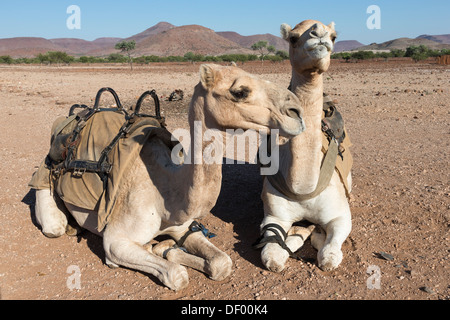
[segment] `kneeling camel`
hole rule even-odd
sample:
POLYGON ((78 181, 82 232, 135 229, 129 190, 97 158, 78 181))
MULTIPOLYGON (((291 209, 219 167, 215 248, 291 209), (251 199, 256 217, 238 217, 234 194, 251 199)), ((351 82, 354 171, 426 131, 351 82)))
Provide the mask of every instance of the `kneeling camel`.
POLYGON ((352 160, 349 149, 350 143, 348 137, 340 144, 334 137, 325 135, 324 116, 323 73, 329 69, 331 53, 334 47, 336 33, 333 22, 327 26, 318 21, 307 20, 292 28, 286 24, 281 25, 281 33, 284 39, 290 43, 290 56, 292 68, 292 77, 290 89, 299 98, 304 109, 305 132, 293 138, 280 148, 280 171, 276 178, 269 177, 265 180, 262 194, 265 216, 261 228, 264 238, 260 246, 264 245, 261 255, 262 261, 267 268, 275 272, 283 271, 286 262, 292 252, 296 252, 311 233, 313 227, 306 230, 292 225, 304 219, 320 227, 324 232, 312 232, 312 244, 318 251, 318 266, 324 270, 329 271, 338 267, 343 258, 341 247, 351 231, 351 214, 348 200, 351 190, 351 176, 350 171, 352 160), (328 161, 324 154, 331 154, 332 147, 334 151, 334 160, 328 161), (345 170, 338 171, 341 164, 345 170), (324 147, 328 147, 328 152, 324 152, 324 147), (268 241, 277 238, 281 241, 268 241))
MULTIPOLYGON (((202 141, 199 147, 191 138, 192 161, 187 161, 183 164, 173 163, 171 150, 163 140, 155 137, 146 141, 139 156, 135 160, 118 191, 118 197, 121 201, 120 210, 116 210, 105 228, 100 233, 97 229, 97 212, 87 210, 65 203, 66 207, 81 227, 103 237, 103 244, 107 264, 112 267, 122 266, 142 271, 154 275, 165 285, 174 290, 179 290, 187 286, 189 281, 187 270, 181 264, 198 269, 209 275, 212 280, 222 280, 231 274, 232 262, 228 255, 217 248, 204 237, 201 232, 187 233, 194 220, 208 214, 215 204, 220 192, 222 175, 221 164, 208 164, 203 161, 196 161, 207 148, 211 148, 216 141, 202 141), (154 246, 148 244, 158 235, 169 235, 173 240, 164 241, 154 246), (178 250, 165 250, 172 244, 181 240, 188 253, 178 250)), ((201 65, 200 70, 200 82, 195 88, 189 111, 189 124, 192 138, 200 125, 203 133, 208 129, 217 129, 223 132, 227 129, 262 130, 268 133, 272 129, 278 129, 282 135, 290 138, 301 133, 304 129, 300 104, 295 95, 266 81, 261 80, 235 67, 223 67, 215 65, 201 65)), ((36 191, 36 217, 45 235, 57 238, 65 233, 68 218, 57 206, 53 195, 49 189, 36 191)))

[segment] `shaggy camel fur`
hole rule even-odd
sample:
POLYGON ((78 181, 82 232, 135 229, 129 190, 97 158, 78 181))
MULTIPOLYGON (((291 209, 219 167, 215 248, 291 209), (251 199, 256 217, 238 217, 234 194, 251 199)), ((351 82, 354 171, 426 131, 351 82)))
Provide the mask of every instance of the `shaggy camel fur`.
MULTIPOLYGON (((322 124, 323 110, 323 73, 328 70, 330 63, 330 57, 336 37, 336 33, 333 22, 328 27, 317 21, 308 20, 299 24, 293 29, 285 23, 281 27, 281 33, 284 39, 290 42, 290 55, 292 70, 291 90, 299 98, 304 109, 305 132, 291 140, 280 148, 280 169, 291 192, 297 195, 308 195, 315 191, 318 181, 324 156, 322 152, 323 140, 322 124)), ((279 225, 286 233, 285 245, 293 252, 297 251, 303 244, 308 232, 301 237, 293 236, 295 232, 291 228, 295 222, 306 220, 322 227, 325 233, 317 231, 312 233, 312 244, 318 251, 318 264, 321 269, 330 271, 338 267, 343 257, 341 247, 351 230, 351 214, 344 186, 337 172, 334 170, 331 181, 324 191, 314 198, 307 200, 292 200, 273 187, 269 181, 265 179, 262 196, 264 203, 265 217, 260 227, 268 238, 277 232, 281 235, 280 231, 274 229, 268 230, 263 229, 265 225, 274 224, 279 225)), ((280 272, 284 267, 289 255, 288 251, 284 249, 277 243, 269 243, 264 246, 261 255, 264 265, 271 271, 280 272)), ((347 180, 351 186, 351 175, 347 180)))
MULTIPOLYGON (((154 275, 165 285, 174 290, 180 290, 188 285, 188 273, 183 265, 195 268, 207 274, 214 280, 221 280, 229 276, 232 270, 232 262, 229 256, 210 243, 201 232, 191 233, 185 240, 183 246, 189 253, 184 252, 179 249, 168 250, 175 242, 167 240, 153 246, 149 242, 159 235, 167 235, 178 242, 186 233, 194 220, 208 214, 215 204, 220 192, 222 175, 221 164, 206 164, 202 159, 205 149, 213 147, 218 141, 203 141, 203 135, 199 144, 195 138, 190 139, 193 161, 187 161, 183 164, 175 164, 172 159, 171 149, 160 139, 154 138, 147 141, 120 189, 118 198, 122 200, 121 207, 111 218, 104 231, 98 233, 96 212, 82 209, 66 203, 66 207, 75 218, 80 226, 103 237, 103 244, 106 256, 106 263, 112 267, 122 266, 142 271, 154 275)), ((236 67, 223 67, 215 65, 201 65, 200 70, 200 83, 196 86, 190 106, 189 119, 191 137, 195 137, 197 130, 217 129, 223 131, 227 129, 262 130, 267 133, 272 129, 278 129, 283 136, 292 137, 301 133, 304 129, 299 101, 294 94, 267 81, 260 80, 236 67)), ((64 235, 68 219, 57 206, 50 190, 38 190, 36 196, 36 217, 46 235, 52 237, 64 235)))

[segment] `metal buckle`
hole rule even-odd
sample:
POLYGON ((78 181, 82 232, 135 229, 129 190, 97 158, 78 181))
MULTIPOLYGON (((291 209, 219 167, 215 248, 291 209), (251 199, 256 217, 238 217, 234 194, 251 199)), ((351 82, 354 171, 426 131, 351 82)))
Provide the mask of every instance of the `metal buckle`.
POLYGON ((74 169, 73 176, 79 178, 81 178, 84 174, 86 172, 86 168, 76 168, 78 169, 74 169))

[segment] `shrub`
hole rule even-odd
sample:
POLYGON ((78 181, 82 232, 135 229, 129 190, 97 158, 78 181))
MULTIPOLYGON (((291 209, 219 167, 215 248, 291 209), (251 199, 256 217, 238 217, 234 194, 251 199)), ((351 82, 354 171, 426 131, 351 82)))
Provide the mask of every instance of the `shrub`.
POLYGON ((5 64, 10 64, 14 63, 14 60, 8 55, 4 56, 0 56, 0 63, 5 64))

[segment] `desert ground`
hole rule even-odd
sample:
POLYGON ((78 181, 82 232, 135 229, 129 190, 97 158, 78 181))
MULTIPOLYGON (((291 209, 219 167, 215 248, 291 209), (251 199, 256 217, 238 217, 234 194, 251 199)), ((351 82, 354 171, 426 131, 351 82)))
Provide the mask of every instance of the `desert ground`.
MULTIPOLYGON (((159 95, 166 97, 177 88, 185 91, 185 100, 177 102, 162 101, 162 108, 169 130, 187 127, 187 110, 194 86, 198 83, 198 64, 157 64, 136 67, 132 73, 126 65, 22 66, 0 66, 0 299, 34 299, 177 300, 357 300, 362 299, 373 300, 446 300, 450 298, 449 246, 450 190, 449 184, 450 100, 450 68, 427 61, 418 63, 392 60, 355 63, 333 61, 331 69, 324 77, 325 90, 335 101, 343 114, 353 145, 351 150, 354 158, 352 214, 353 230, 343 247, 344 260, 339 268, 332 272, 324 272, 316 266, 316 253, 308 240, 300 251, 304 261, 290 259, 285 270, 278 274, 266 271, 260 260, 260 252, 253 249, 252 245, 259 235, 259 225, 263 217, 263 208, 260 196, 262 182, 257 164, 224 165, 222 191, 213 212, 199 221, 218 236, 210 240, 229 255, 233 262, 233 273, 225 281, 215 282, 202 273, 189 269, 190 283, 187 288, 177 292, 167 289, 153 276, 125 268, 111 269, 106 266, 101 238, 86 232, 77 237, 46 238, 41 232, 34 213, 35 194, 27 185, 31 176, 48 152, 51 124, 58 116, 67 115, 69 108, 76 103, 92 104, 98 89, 108 86, 116 90, 125 106, 131 107, 145 90, 156 89, 159 95), (72 273, 70 266, 77 266, 81 273, 80 289, 70 290, 67 283, 72 273)), ((245 70, 285 87, 290 83, 290 66, 288 61, 282 63, 258 62, 239 65, 245 70)))

